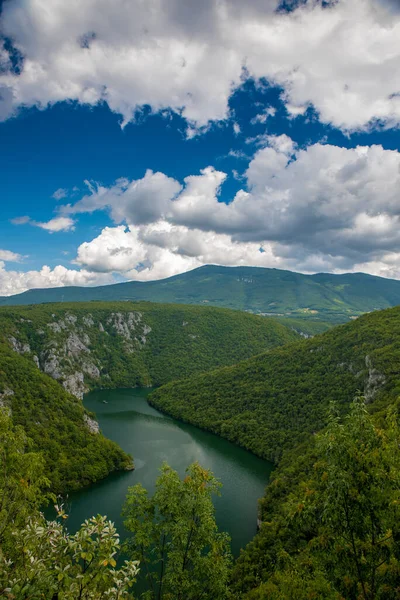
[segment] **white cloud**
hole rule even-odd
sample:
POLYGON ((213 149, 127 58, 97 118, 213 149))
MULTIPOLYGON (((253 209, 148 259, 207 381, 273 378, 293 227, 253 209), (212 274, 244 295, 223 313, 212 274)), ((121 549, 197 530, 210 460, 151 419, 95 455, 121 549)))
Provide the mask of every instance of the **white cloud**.
POLYGON ((31 220, 29 216, 19 216, 21 217, 16 217, 11 219, 10 222, 15 225, 21 225, 25 224, 30 223, 31 220))
POLYGON ((74 220, 68 217, 59 216, 52 219, 47 222, 42 222, 30 221, 31 224, 46 230, 50 233, 65 231, 70 231, 74 229, 75 224, 74 220))
POLYGON ((20 293, 26 291, 27 289, 40 288, 61 287, 70 285, 79 286, 100 285, 113 282, 113 277, 109 274, 92 273, 84 269, 78 270, 67 269, 63 266, 59 265, 53 269, 44 265, 40 271, 30 271, 26 272, 20 271, 8 271, 5 267, 4 262, 0 261, 0 296, 7 296, 20 293))
POLYGON ((128 123, 136 109, 148 103, 154 111, 170 108, 181 113, 190 123, 190 131, 195 134, 211 120, 225 119, 228 115, 228 101, 233 89, 241 83, 243 68, 252 76, 283 87, 286 107, 292 117, 303 113, 311 103, 318 112, 321 119, 345 130, 364 128, 372 121, 378 120, 388 127, 400 124, 400 12, 391 10, 392 3, 375 0, 340 0, 323 9, 322 3, 311 0, 290 14, 274 12, 278 1, 253 0, 247 4, 237 0, 206 1, 154 0, 141 1, 109 0, 14 0, 3 5, 2 28, 25 58, 21 75, 7 71, 8 53, 2 47, 0 60, 7 70, 0 77, 0 118, 5 118, 19 105, 35 105, 43 108, 52 103, 68 99, 92 105, 103 100, 128 123))
POLYGON ((230 236, 211 232, 206 233, 200 230, 171 224, 164 221, 144 226, 122 226, 105 228, 99 236, 90 242, 82 244, 78 249, 76 263, 96 272, 119 272, 129 279, 148 280, 163 278, 198 267, 204 264, 246 265, 250 264, 262 266, 277 266, 281 263, 278 258, 274 257, 268 245, 260 252, 260 243, 233 243, 230 236))
POLYGON ((21 261, 23 257, 20 254, 12 252, 12 251, 0 249, 0 261, 19 262, 21 261))
POLYGON ((10 220, 12 224, 16 225, 20 225, 29 224, 33 226, 41 228, 48 231, 50 233, 65 231, 73 231, 75 227, 75 221, 69 217, 61 216, 57 216, 50 220, 46 222, 39 222, 32 219, 28 216, 20 216, 22 217, 17 217, 10 220))
POLYGON ((351 270, 360 264, 384 262, 386 257, 400 252, 400 153, 376 146, 348 149, 318 143, 302 149, 296 147, 288 136, 268 136, 268 146, 257 151, 245 174, 247 186, 238 192, 230 204, 220 203, 218 195, 227 174, 210 167, 203 169, 200 174, 186 177, 183 186, 165 175, 147 172, 143 179, 132 182, 120 180, 110 188, 91 187, 92 191, 75 205, 59 208, 70 214, 107 208, 116 224, 123 223, 129 226, 107 228, 95 239, 79 246, 77 263, 93 271, 141 272, 135 278, 161 277, 205 263, 275 266, 308 272, 324 270, 351 270))
POLYGON ((86 181, 90 194, 86 195, 73 206, 69 205, 60 208, 65 213, 90 213, 102 208, 110 208, 112 216, 115 222, 119 223, 125 220, 133 221, 139 224, 155 221, 168 210, 170 202, 179 192, 181 187, 178 182, 162 173, 154 173, 149 169, 142 179, 130 181, 124 178, 118 179, 112 187, 108 188, 86 181))
POLYGON ((231 149, 228 154, 229 157, 235 158, 241 160, 247 160, 251 158, 246 154, 246 153, 241 150, 233 150, 231 149))
POLYGON ((59 188, 53 193, 52 197, 57 200, 60 200, 68 196, 67 190, 63 188, 59 188))
POLYGON ((270 106, 268 107, 267 107, 260 113, 251 119, 250 123, 254 125, 259 124, 264 124, 267 122, 268 118, 274 117, 276 113, 276 109, 274 107, 270 106))
POLYGON ((240 134, 241 133, 241 129, 239 124, 236 122, 234 122, 233 125, 233 129, 234 133, 236 136, 240 134))

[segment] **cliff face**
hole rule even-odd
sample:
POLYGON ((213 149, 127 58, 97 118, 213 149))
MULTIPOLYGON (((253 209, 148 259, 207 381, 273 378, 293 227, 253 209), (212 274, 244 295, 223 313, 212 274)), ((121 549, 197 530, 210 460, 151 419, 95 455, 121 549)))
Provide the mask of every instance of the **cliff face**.
POLYGON ((107 384, 110 377, 104 361, 99 354, 99 349, 108 349, 109 353, 118 352, 122 356, 138 353, 146 343, 151 327, 143 322, 143 316, 140 311, 118 312, 111 312, 102 320, 91 313, 83 314, 70 311, 51 313, 51 320, 42 328, 36 329, 34 321, 23 319, 16 326, 13 335, 8 336, 8 341, 12 349, 16 352, 30 357, 39 369, 62 384, 67 391, 79 399, 93 386, 101 387, 107 384), (31 342, 24 341, 28 338, 31 342))

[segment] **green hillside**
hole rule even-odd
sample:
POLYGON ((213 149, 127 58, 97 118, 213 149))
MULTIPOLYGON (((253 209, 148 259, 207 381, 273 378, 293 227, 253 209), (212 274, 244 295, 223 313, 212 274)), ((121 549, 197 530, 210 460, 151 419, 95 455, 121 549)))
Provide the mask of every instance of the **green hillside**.
POLYGON ((144 282, 131 282, 92 288, 71 287, 33 290, 14 296, 0 298, 0 304, 5 305, 37 304, 49 302, 139 300, 169 303, 198 304, 224 307, 277 316, 287 316, 333 323, 346 321, 350 318, 373 310, 392 307, 400 303, 400 281, 381 278, 360 273, 339 275, 326 274, 306 275, 284 270, 249 267, 235 267, 206 266, 164 280, 144 282))
POLYGON ((231 582, 232 599, 275 600, 319 598, 329 600, 368 598, 397 598, 400 573, 397 559, 400 536, 398 521, 398 469, 400 385, 400 307, 362 316, 352 323, 338 326, 319 336, 267 352, 236 365, 168 384, 155 391, 149 399, 152 404, 174 416, 209 430, 277 463, 260 505, 259 515, 260 531, 241 554, 234 567, 231 582), (353 399, 360 392, 365 395, 366 405, 376 427, 372 434, 371 423, 359 407, 344 427, 336 415, 346 415, 353 399), (352 502, 352 521, 343 523, 343 532, 339 530, 342 518, 334 486, 347 492, 340 499, 345 510, 348 497, 352 502), (379 595, 361 595, 359 582, 365 575, 369 585, 379 585, 379 595), (378 523, 392 516, 391 530, 382 529, 375 539, 378 523), (355 551, 360 558, 363 573, 358 573, 352 561, 355 551), (348 536, 358 532, 353 551, 348 536), (328 506, 335 522, 324 520, 328 506), (385 484, 391 488, 394 500, 383 491, 385 484), (381 465, 380 460, 394 463, 391 468, 381 465), (329 420, 329 411, 333 402, 336 410, 329 420), (327 506, 324 496, 331 498, 327 506), (321 439, 326 449, 321 451, 321 439))
POLYGON ((373 407, 379 407, 381 402, 396 398, 400 391, 400 307, 362 316, 354 322, 336 327, 320 336, 275 349, 234 366, 220 369, 161 387, 150 396, 150 403, 172 415, 218 434, 266 459, 277 461, 284 450, 307 440, 309 435, 323 428, 326 422, 326 410, 333 399, 344 412, 357 390, 362 390, 373 407))
POLYGON ((29 438, 33 441, 34 449, 42 451, 46 462, 46 472, 52 484, 52 490, 58 493, 79 488, 106 477, 111 471, 128 468, 133 461, 113 442, 98 434, 91 433, 85 422, 86 413, 81 402, 69 393, 58 383, 38 369, 30 358, 16 354, 3 339, 0 343, 0 405, 11 411, 13 422, 23 426, 29 438))
POLYGON ((44 452, 51 480, 56 491, 76 488, 106 476, 112 470, 126 467, 130 460, 117 446, 96 432, 97 423, 84 410, 80 399, 87 390, 103 387, 127 387, 156 385, 203 371, 219 365, 228 365, 272 347, 293 341, 299 335, 275 321, 243 313, 216 308, 121 302, 117 303, 60 304, 10 308, 0 307, 0 404, 11 409, 14 422, 23 426, 37 448, 44 452))

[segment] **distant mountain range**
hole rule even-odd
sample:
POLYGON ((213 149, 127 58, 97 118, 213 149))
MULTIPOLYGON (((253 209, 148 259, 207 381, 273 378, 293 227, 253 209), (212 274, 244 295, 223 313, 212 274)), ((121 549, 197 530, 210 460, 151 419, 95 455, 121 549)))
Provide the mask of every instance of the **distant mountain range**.
POLYGON ((229 308, 276 316, 317 319, 332 322, 342 322, 366 312, 387 308, 400 304, 400 281, 383 278, 360 273, 338 275, 322 273, 313 275, 306 275, 290 271, 253 267, 237 267, 205 266, 197 269, 162 280, 145 282, 130 282, 98 287, 69 287, 31 290, 14 296, 0 298, 0 305, 40 304, 49 302, 139 300, 168 303, 199 304, 229 308))

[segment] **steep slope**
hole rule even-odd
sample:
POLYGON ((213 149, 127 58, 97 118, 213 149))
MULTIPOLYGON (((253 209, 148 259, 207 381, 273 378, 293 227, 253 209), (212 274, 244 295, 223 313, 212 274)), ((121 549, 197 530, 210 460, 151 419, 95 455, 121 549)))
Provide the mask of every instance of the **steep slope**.
POLYGON ((360 273, 340 275, 324 274, 308 275, 282 270, 251 267, 233 267, 206 266, 164 280, 144 282, 131 282, 93 288, 70 287, 41 290, 32 290, 16 296, 0 298, 0 304, 5 305, 38 304, 47 302, 100 300, 104 301, 119 300, 143 300, 189 304, 206 304, 267 314, 298 317, 334 322, 343 322, 354 316, 377 309, 388 308, 400 303, 400 281, 386 279, 360 273))
POLYGON ((131 459, 114 443, 104 437, 98 431, 97 423, 86 413, 81 402, 62 388, 56 381, 41 372, 30 358, 17 355, 3 339, 0 343, 0 407, 11 412, 14 423, 23 426, 28 436, 33 442, 35 448, 41 450, 45 457, 47 472, 54 492, 59 493, 79 488, 103 478, 112 471, 128 468, 132 465, 131 459))
POLYGON ((328 405, 333 399, 344 412, 357 390, 363 391, 374 410, 389 399, 395 399, 400 391, 400 307, 363 316, 351 323, 339 326, 315 338, 276 349, 250 359, 234 366, 220 369, 161 387, 150 396, 150 402, 158 408, 176 417, 212 431, 250 450, 263 458, 278 461, 283 451, 307 440, 312 433, 325 426, 328 405))
POLYGON ((60 304, 0 309, 0 404, 10 409, 16 423, 23 425, 36 446, 45 453, 54 490, 59 491, 75 488, 106 476, 110 471, 129 466, 129 458, 114 444, 99 434, 96 420, 86 414, 80 400, 86 390, 103 387, 132 387, 138 385, 157 385, 177 378, 204 371, 214 366, 230 364, 268 348, 292 341, 298 337, 296 333, 273 321, 239 312, 212 308, 123 302, 117 303, 60 304))

